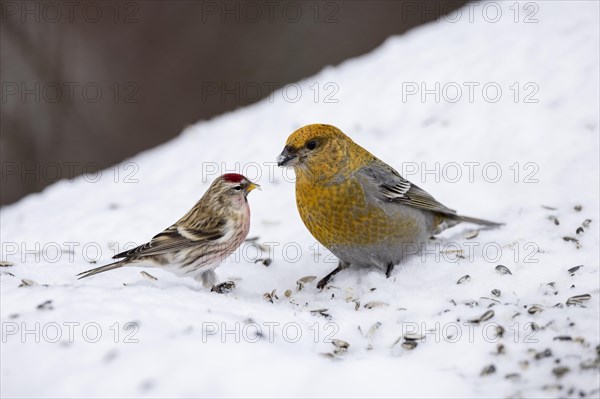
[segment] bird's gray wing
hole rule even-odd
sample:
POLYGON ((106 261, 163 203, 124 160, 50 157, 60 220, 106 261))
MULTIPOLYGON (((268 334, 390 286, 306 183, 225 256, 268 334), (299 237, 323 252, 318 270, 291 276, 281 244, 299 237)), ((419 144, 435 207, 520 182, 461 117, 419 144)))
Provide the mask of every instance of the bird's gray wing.
POLYGON ((442 213, 448 215, 456 215, 456 211, 445 206, 436 200, 429 194, 425 191, 401 176, 398 172, 388 165, 379 160, 375 160, 372 163, 358 170, 356 175, 367 185, 366 189, 378 199, 385 202, 390 202, 402 204, 425 210, 442 213))
POLYGON ((219 239, 225 235, 223 229, 224 223, 218 223, 210 229, 202 230, 197 230, 177 225, 173 225, 163 231, 152 238, 149 242, 127 251, 122 252, 114 256, 113 259, 126 258, 138 258, 148 256, 158 255, 187 248, 191 246, 198 245, 204 242, 208 243, 219 239))

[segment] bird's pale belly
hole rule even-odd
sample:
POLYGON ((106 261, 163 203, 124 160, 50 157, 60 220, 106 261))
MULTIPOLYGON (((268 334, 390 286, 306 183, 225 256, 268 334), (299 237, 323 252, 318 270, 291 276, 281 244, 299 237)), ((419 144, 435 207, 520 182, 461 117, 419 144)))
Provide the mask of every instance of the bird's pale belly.
POLYGON ((302 220, 313 236, 323 245, 332 251, 340 260, 357 265, 373 265, 385 268, 390 263, 400 263, 407 253, 415 253, 416 247, 420 247, 430 236, 431 215, 416 209, 399 204, 383 203, 376 204, 368 202, 359 184, 355 182, 345 182, 344 184, 324 187, 311 186, 312 196, 297 196, 297 204, 302 220), (345 199, 352 198, 351 202, 345 199))

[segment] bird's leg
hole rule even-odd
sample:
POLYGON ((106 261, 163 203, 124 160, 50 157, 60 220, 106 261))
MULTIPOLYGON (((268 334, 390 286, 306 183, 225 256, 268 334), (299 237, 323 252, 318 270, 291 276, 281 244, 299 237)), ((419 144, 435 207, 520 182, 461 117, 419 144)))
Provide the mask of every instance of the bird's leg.
POLYGON ((328 274, 318 282, 317 287, 317 288, 322 290, 333 276, 342 270, 348 267, 350 264, 346 262, 339 261, 337 268, 328 274))
POLYGON ((215 272, 211 269, 209 269, 195 276, 194 279, 202 284, 204 288, 209 289, 210 289, 217 283, 218 279, 218 278, 215 272))
POLYGON ((391 274, 392 273, 395 266, 394 264, 390 262, 387 267, 386 272, 386 278, 390 278, 391 274))

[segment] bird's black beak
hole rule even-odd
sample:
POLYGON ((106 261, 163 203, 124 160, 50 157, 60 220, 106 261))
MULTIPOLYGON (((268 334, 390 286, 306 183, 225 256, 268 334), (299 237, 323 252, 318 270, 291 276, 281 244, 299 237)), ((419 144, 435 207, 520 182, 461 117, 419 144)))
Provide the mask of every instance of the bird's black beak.
POLYGON ((297 164, 298 162, 297 150, 289 146, 286 146, 276 160, 279 167, 291 167, 297 164))

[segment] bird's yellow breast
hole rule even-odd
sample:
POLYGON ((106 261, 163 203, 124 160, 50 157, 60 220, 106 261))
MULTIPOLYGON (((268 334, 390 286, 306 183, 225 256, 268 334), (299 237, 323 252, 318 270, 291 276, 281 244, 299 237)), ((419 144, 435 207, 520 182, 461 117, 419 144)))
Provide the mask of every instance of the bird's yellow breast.
POLYGON ((307 179, 299 178, 296 183, 296 197, 298 210, 304 223, 313 236, 322 244, 327 247, 338 245, 363 245, 378 244, 401 239, 419 234, 420 230, 417 220, 409 217, 403 218, 388 214, 380 207, 369 204, 360 183, 355 179, 348 179, 339 184, 321 185, 307 179))

